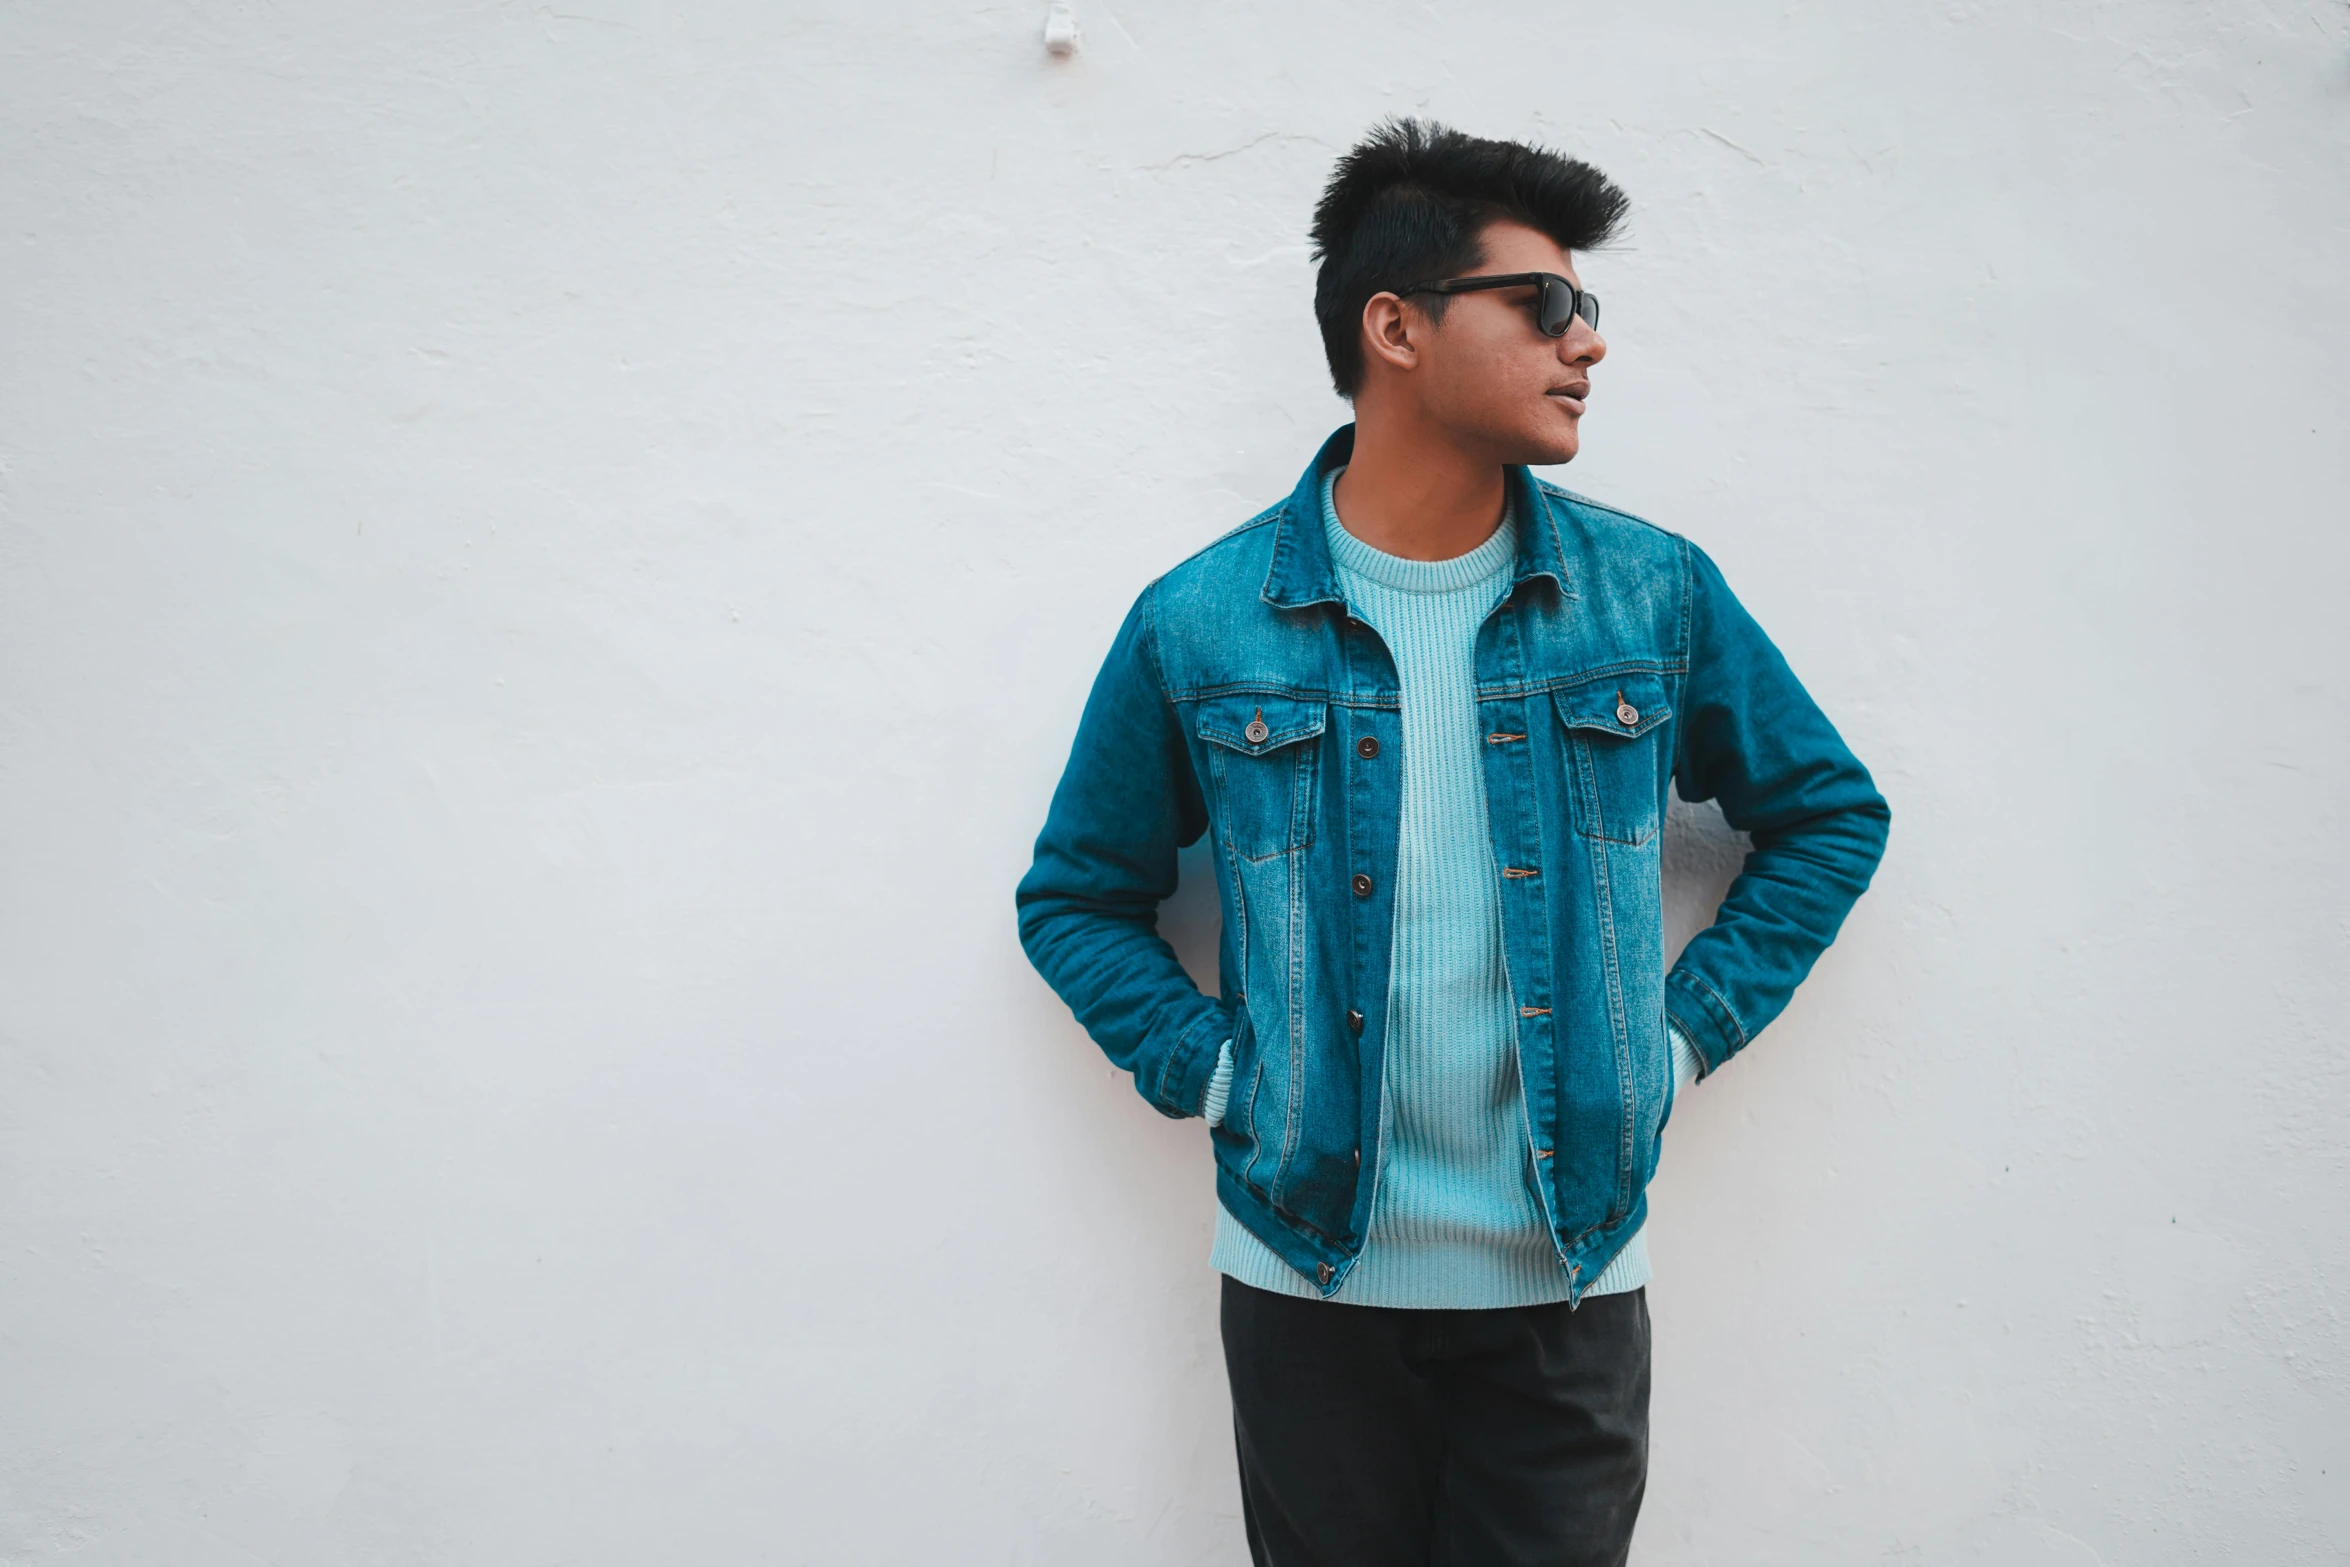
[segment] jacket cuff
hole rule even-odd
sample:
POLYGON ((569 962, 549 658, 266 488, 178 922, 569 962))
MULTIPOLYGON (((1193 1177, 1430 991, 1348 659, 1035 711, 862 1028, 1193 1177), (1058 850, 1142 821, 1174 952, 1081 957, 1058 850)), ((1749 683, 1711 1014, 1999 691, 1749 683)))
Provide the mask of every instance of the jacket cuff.
POLYGON ((1220 1126, 1223 1122, 1227 1107, 1234 1067, 1231 1042, 1227 1040, 1220 1045, 1215 1067, 1210 1077, 1203 1102, 1202 1115, 1211 1127, 1220 1126))
POLYGON ((1700 1077, 1710 1074, 1747 1043, 1747 1035, 1728 1006, 1713 988, 1684 968, 1676 967, 1667 977, 1665 986, 1667 1022, 1684 1036, 1696 1052, 1700 1062, 1700 1077))
POLYGON ((1168 1118, 1183 1119, 1197 1114, 1218 1057, 1218 1043, 1230 1039, 1232 1031, 1231 1017, 1225 1007, 1213 1003, 1187 1027, 1162 1059, 1155 1073, 1137 1073, 1136 1087, 1152 1105, 1168 1118))

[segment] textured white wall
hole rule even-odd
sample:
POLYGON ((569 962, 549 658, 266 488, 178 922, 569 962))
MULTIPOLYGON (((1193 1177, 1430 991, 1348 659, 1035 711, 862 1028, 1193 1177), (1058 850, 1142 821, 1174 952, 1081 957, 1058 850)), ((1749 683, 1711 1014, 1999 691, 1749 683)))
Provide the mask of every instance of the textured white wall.
MULTIPOLYGON (((2329 1562, 2350 1559, 2349 635, 2339 600, 2350 558, 2350 21, 2336 3, 1079 5, 1083 52, 1048 62, 1041 5, 13 5, 0 19, 0 1553, 10 1563, 1235 1563, 1243 1560, 1207 1252, 1213 1198, 1200 1126, 1162 1121, 1109 1072, 1018 953, 1009 899, 1107 636, 1147 578, 1282 491, 1341 411, 1320 370, 1302 229, 1330 159, 1380 113, 1415 110, 1590 156, 1636 198, 1633 238, 1588 264, 1613 344, 1571 482, 1704 541, 1880 778, 1897 816, 1880 881, 1790 1013, 1677 1116, 1656 1201, 1657 1437, 1643 1564, 2329 1562)), ((1719 821, 1677 835, 1680 934, 1722 882, 1719 821)), ((1190 892, 1172 918, 1201 953, 1214 911, 1190 892)))

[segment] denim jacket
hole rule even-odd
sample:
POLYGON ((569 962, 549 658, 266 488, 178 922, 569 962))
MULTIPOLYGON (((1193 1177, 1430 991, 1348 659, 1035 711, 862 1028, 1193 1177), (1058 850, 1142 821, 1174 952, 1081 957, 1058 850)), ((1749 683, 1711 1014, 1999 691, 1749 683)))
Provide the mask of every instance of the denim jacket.
MULTIPOLYGON (((1150 584, 1125 619, 1093 688, 1016 904, 1025 951, 1107 1055, 1164 1115, 1196 1116, 1224 1041, 1236 1063, 1224 1122, 1211 1130, 1219 1199, 1325 1296, 1342 1285, 1368 1233, 1381 1149, 1383 1042, 1399 817, 1400 688, 1394 661, 1374 630, 1349 615, 1321 528, 1320 477, 1352 453, 1351 425, 1328 440, 1291 495, 1150 584), (1176 889, 1178 850, 1211 832, 1222 919, 1217 995, 1201 994, 1156 929, 1156 907, 1176 889)), ((1675 1089, 1667 1021, 1687 1036, 1710 1074, 1779 1014, 1870 879, 1886 840, 1890 811, 1869 777, 1704 553, 1685 539, 1510 468, 1506 474, 1522 525, 1510 591, 1479 629, 1473 654, 1493 863, 1499 882, 1531 1186, 1577 1295, 1639 1227, 1675 1089), (1665 969, 1659 855, 1670 788, 1689 801, 1713 800, 1754 845, 1713 922, 1665 969)))

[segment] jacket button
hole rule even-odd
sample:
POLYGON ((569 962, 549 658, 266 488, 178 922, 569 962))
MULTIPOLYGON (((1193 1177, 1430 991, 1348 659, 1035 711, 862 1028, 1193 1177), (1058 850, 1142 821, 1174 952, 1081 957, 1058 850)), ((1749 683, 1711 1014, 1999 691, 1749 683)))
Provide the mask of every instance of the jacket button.
POLYGON ((1353 1033, 1360 1034, 1364 1027, 1364 1015, 1358 1010, 1350 1009, 1346 1014, 1347 1025, 1353 1033))
POLYGON ((1351 884, 1354 894, 1359 897, 1368 897, 1373 891, 1373 879, 1367 874, 1358 873, 1352 877, 1351 884))
POLYGON ((1639 722, 1640 714, 1637 708, 1619 696, 1619 702, 1615 711, 1619 722, 1628 727, 1634 726, 1639 722))
POLYGON ((1377 757, 1380 751, 1380 743, 1375 737, 1365 736, 1358 741, 1357 750, 1359 756, 1364 759, 1372 759, 1377 757))
POLYGON ((1360 1157, 1359 1148, 1353 1152, 1353 1160, 1355 1168, 1360 1169, 1360 1157))
POLYGON ((1334 1270, 1327 1262, 1318 1264, 1318 1276, 1321 1283, 1327 1285, 1333 1276, 1334 1270))
POLYGON ((1259 711, 1243 731, 1244 737, 1250 745, 1261 744, 1269 735, 1269 729, 1259 711))

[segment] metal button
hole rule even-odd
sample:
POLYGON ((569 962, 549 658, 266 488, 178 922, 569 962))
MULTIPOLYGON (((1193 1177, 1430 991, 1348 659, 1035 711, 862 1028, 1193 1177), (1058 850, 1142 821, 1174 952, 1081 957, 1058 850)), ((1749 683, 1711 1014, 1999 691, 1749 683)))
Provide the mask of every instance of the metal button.
POLYGON ((1358 873, 1351 878, 1352 891, 1359 897, 1368 897, 1373 890, 1373 879, 1367 874, 1358 873))
POLYGON ((1359 1010, 1350 1009, 1346 1014, 1347 1025, 1352 1032, 1359 1034, 1363 1030, 1365 1021, 1364 1016, 1359 1010))
POLYGON ((1268 736, 1270 731, 1262 717, 1261 709, 1258 709, 1250 722, 1243 731, 1244 737, 1251 745, 1262 743, 1268 736))
POLYGON ((1614 713, 1620 723, 1628 727, 1638 725, 1640 714, 1637 708, 1622 699, 1619 693, 1619 701, 1614 713))
POLYGON ((1358 1170, 1360 1167, 1360 1153, 1358 1148, 1353 1154, 1354 1165, 1358 1170))
POLYGON ((1357 749, 1358 755, 1364 759, 1372 759, 1377 757, 1380 751, 1380 743, 1375 737, 1365 736, 1358 741, 1357 749))
POLYGON ((1327 1262, 1318 1264, 1318 1274, 1320 1282, 1327 1285, 1334 1274, 1334 1269, 1327 1262))

